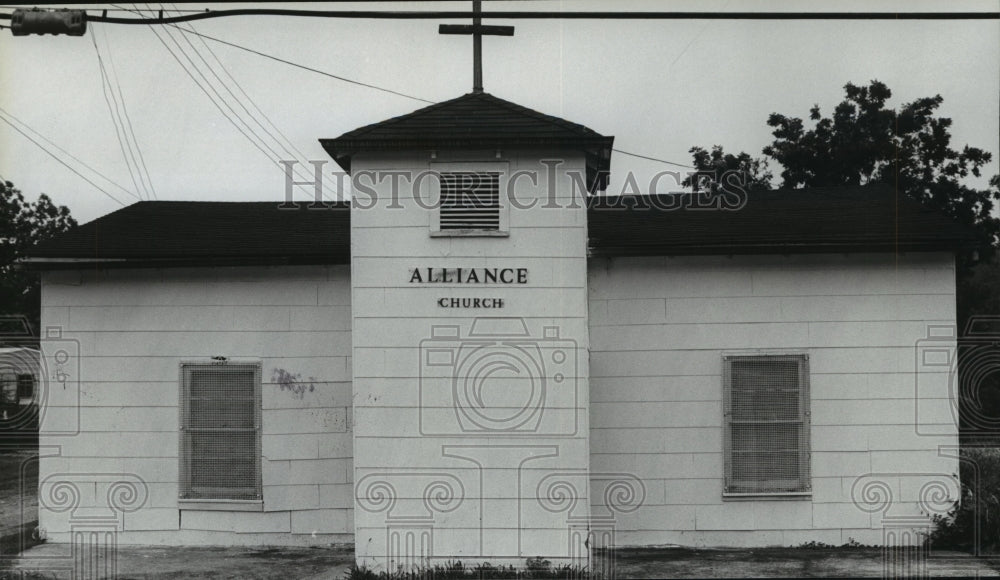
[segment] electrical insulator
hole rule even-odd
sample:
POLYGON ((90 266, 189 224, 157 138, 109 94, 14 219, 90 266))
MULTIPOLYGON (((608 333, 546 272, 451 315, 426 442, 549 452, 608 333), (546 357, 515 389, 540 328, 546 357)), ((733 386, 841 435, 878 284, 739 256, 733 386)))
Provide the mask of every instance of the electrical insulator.
POLYGON ((22 36, 34 34, 51 34, 55 35, 64 34, 75 36, 83 36, 86 31, 87 14, 85 10, 60 9, 48 10, 34 8, 30 10, 20 9, 14 10, 11 20, 11 28, 13 36, 22 36))

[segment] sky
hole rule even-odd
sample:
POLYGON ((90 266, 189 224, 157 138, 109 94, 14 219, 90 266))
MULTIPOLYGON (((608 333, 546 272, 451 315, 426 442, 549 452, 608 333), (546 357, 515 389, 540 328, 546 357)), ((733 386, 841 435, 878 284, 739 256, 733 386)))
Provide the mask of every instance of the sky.
MULTIPOLYGON (((0 114, 90 181, 72 172, 5 122, 0 122, 0 177, 13 182, 29 199, 45 192, 83 223, 139 200, 281 201, 286 179, 278 160, 328 160, 327 172, 338 170, 317 141, 421 108, 426 102, 332 78, 171 28, 89 23, 86 36, 14 36, 0 29, 0 114)), ((771 112, 806 118, 815 103, 828 115, 844 97, 843 85, 881 80, 893 91, 890 107, 939 93, 944 99, 939 114, 953 119, 952 146, 972 145, 994 153, 995 158, 972 186, 983 186, 1000 165, 1000 20, 979 21, 487 20, 487 24, 514 24, 515 36, 484 38, 484 86, 491 94, 614 136, 617 149, 685 165, 691 163, 690 147, 716 145, 757 155, 773 139, 765 121, 771 112)), ((439 36, 437 20, 353 20, 260 16, 199 20, 190 25, 195 31, 330 74, 435 102, 456 97, 471 90, 472 41, 468 36, 439 36)), ((486 1, 484 10, 871 11, 1000 11, 1000 0, 654 0, 486 1)), ((641 184, 660 171, 679 167, 614 153, 609 193, 621 192, 629 172, 641 184)), ((468 4, 451 2, 372 3, 300 4, 305 9, 467 10, 468 4)), ((183 10, 235 7, 196 2, 176 6, 183 10)), ((160 8, 161 4, 120 4, 124 8, 160 8)), ((329 196, 337 195, 334 180, 327 180, 329 196)), ((72 7, 115 7, 88 3, 72 7)))

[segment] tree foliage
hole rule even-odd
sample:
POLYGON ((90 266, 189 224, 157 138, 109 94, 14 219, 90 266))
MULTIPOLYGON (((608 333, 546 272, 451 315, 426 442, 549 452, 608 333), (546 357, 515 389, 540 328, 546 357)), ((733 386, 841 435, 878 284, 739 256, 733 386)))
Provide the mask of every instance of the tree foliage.
POLYGON ((769 169, 767 159, 753 158, 743 151, 737 155, 726 153, 720 145, 714 145, 710 152, 701 147, 692 147, 689 151, 694 159, 694 165, 699 171, 690 175, 683 181, 681 185, 693 187, 694 191, 712 190, 725 180, 726 175, 737 175, 741 184, 746 190, 763 189, 769 189, 773 176, 769 169))
MULTIPOLYGON (((712 172, 721 168, 746 171, 748 182, 770 187, 770 172, 760 170, 773 161, 782 166, 780 187, 790 188, 887 184, 975 229, 980 235, 979 254, 981 259, 990 259, 1000 241, 1000 221, 992 215, 994 203, 1000 199, 1000 175, 993 177, 986 188, 976 189, 965 184, 966 178, 981 176, 981 168, 992 160, 990 152, 966 145, 959 150, 952 147, 951 119, 937 116, 943 100, 941 96, 920 98, 904 104, 897 110, 886 106, 893 93, 884 83, 874 80, 867 86, 845 85, 845 100, 835 107, 831 116, 824 117, 818 105, 812 106, 808 121, 773 112, 766 121, 775 139, 762 150, 764 158, 755 158, 743 152, 737 155, 728 154, 718 145, 709 153, 699 146, 691 149, 695 166, 699 171, 712 172)), ((964 256, 963 267, 972 263, 964 256)))
POLYGON ((24 315, 37 328, 40 305, 39 279, 37 275, 17 267, 16 262, 34 245, 65 231, 76 224, 67 207, 55 205, 47 195, 41 194, 35 202, 27 201, 22 193, 10 181, 0 181, 0 315, 24 315))

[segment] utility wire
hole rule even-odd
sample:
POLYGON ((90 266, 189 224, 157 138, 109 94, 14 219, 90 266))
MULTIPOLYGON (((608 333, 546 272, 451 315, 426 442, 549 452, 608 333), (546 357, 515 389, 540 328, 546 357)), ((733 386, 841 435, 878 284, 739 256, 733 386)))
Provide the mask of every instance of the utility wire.
MULTIPOLYGON (((191 30, 178 27, 185 32, 206 39, 249 52, 253 54, 312 72, 350 83, 366 87, 423 102, 433 104, 434 101, 415 96, 402 93, 389 89, 352 80, 290 61, 247 47, 191 30)), ((627 155, 686 168, 696 169, 692 166, 673 162, 666 160, 628 152, 615 148, 614 151, 627 155)))
MULTIPOLYGON (((278 166, 281 155, 248 123, 218 91, 207 76, 203 73, 197 65, 188 55, 181 44, 164 25, 163 33, 177 46, 178 50, 190 64, 192 69, 202 78, 205 84, 219 100, 246 129, 262 145, 271 153, 267 157, 278 166)), ((186 36, 180 35, 190 44, 191 49, 217 81, 237 102, 258 125, 260 124, 235 96, 197 49, 186 36)), ((292 170, 299 179, 305 180, 301 169, 297 168, 292 170)), ((281 147, 280 142, 265 129, 266 133, 281 147)), ((152 7, 147 3, 147 8, 152 11, 152 7)))
POLYGON ((614 147, 613 151, 626 155, 648 160, 654 161, 685 168, 694 169, 698 169, 692 166, 678 163, 662 159, 643 155, 630 152, 615 148, 614 147))
MULTIPOLYGON (((280 154, 276 151, 263 139, 225 98, 197 64, 189 55, 180 42, 171 32, 164 27, 163 32, 175 45, 180 53, 184 56, 193 71, 198 74, 204 83, 212 93, 217 101, 226 107, 231 115, 243 125, 269 152, 273 158, 280 158, 280 154)), ((192 44, 188 41, 195 55, 215 78, 218 83, 223 84, 212 68, 208 66, 203 56, 196 50, 192 44)), ((187 41, 186 37, 181 36, 187 41)))
MULTIPOLYGON (((181 9, 177 8, 176 4, 171 4, 175 7, 171 9, 162 8, 162 12, 179 13, 204 13, 210 10, 205 8, 199 9, 181 9)), ((400 0, 325 0, 325 3, 360 3, 397 2, 400 0)), ((82 8, 82 10, 90 11, 127 12, 134 12, 130 9, 122 8, 112 4, 116 8, 82 8)), ((26 5, 0 5, 1 9, 26 9, 26 5)), ((466 2, 469 0, 434 0, 437 2, 466 2)), ((536 2, 540 0, 506 0, 502 0, 506 2, 517 1, 529 1, 536 2)), ((560 0, 541 0, 541 1, 555 2, 560 0)), ((488 2, 494 0, 485 0, 488 2)))
MULTIPOLYGON (((117 103, 100 51, 96 42, 96 38, 93 34, 90 36, 97 58, 101 74, 103 95, 106 102, 119 144, 122 155, 125 162, 132 182, 141 200, 143 199, 142 194, 144 190, 137 181, 135 173, 129 160, 129 155, 126 151, 126 147, 127 135, 123 135, 124 131, 117 116, 117 103)), ((132 162, 136 161, 133 154, 132 162)), ((127 150, 131 152, 131 146, 127 150)))
MULTIPOLYGON (((271 148, 260 136, 256 134, 246 121, 240 117, 234 109, 225 100, 196 65, 174 36, 164 27, 163 32, 177 47, 177 51, 171 48, 155 28, 152 26, 148 27, 190 78, 206 95, 219 111, 247 140, 273 163, 280 166, 278 162, 280 155, 271 148), (175 52, 180 52, 191 66, 187 66, 175 52), (225 110, 227 109, 236 116, 236 120, 225 110), (201 82, 194 73, 201 77, 201 82)), ((296 175, 302 180, 301 172, 296 171, 296 175)), ((151 11, 155 10, 147 4, 147 9, 151 11)), ((137 13, 143 16, 142 12, 136 7, 137 13)))
MULTIPOLYGON (((198 39, 211 56, 223 73, 232 83, 243 97, 256 112, 255 114, 242 105, 242 101, 232 91, 228 91, 253 120, 290 156, 300 162, 307 160, 307 156, 300 151, 294 144, 273 122, 270 118, 256 103, 227 69, 224 64, 203 37, 198 39), (280 140, 260 122, 257 115, 264 119, 268 126, 282 138, 280 140)), ((185 26, 173 25, 183 32, 192 33, 196 36, 200 36, 191 24, 185 26)), ((326 190, 340 198, 341 193, 331 189, 325 180, 322 185, 326 190)), ((192 43, 192 48, 197 51, 192 43)), ((188 39, 187 34, 184 39, 188 39)))
MULTIPOLYGON (((214 66, 205 59, 198 47, 194 45, 189 36, 181 35, 215 79, 250 119, 279 147, 284 150, 288 157, 296 157, 282 141, 249 110, 240 97, 236 95, 230 87, 216 71, 214 66)), ((235 79, 227 72, 225 67, 204 40, 200 39, 205 48, 214 58, 223 72, 236 87, 242 92, 245 97, 256 110, 260 110, 235 79)), ((244 121, 247 127, 261 142, 267 144, 266 140, 244 121)), ((281 155, 268 145, 269 150, 280 159, 281 155)), ((292 170, 302 179, 302 173, 297 168, 292 170)), ((186 30, 179 25, 170 25, 181 31, 186 30)), ((326 182, 322 182, 321 186, 326 186, 327 191, 331 191, 326 182)), ((240 113, 234 110, 234 114, 241 118, 240 113)), ((333 192, 333 194, 339 197, 339 193, 333 192)), ((273 128, 279 133, 279 129, 273 128)))
POLYGON ((201 91, 205 93, 213 104, 219 111, 246 139, 266 156, 270 161, 274 161, 270 154, 256 141, 251 136, 246 133, 242 127, 231 118, 217 101, 212 96, 209 92, 188 68, 180 58, 161 36, 157 30, 151 25, 149 28, 174 59, 175 59, 184 71, 198 87, 201 91))
MULTIPOLYGON (((300 64, 278 57, 244 46, 199 32, 192 29, 187 29, 171 24, 174 27, 188 34, 192 34, 200 37, 209 40, 248 52, 269 59, 342 81, 377 90, 414 100, 433 104, 433 101, 416 96, 402 93, 389 89, 350 79, 300 64)), ((692 166, 670 161, 629 152, 619 149, 614 149, 614 151, 631 156, 685 168, 696 169, 692 166)))
POLYGON ((0 107, 0 113, 12 119, 49 145, 86 168, 126 194, 133 197, 138 197, 134 192, 130 191, 110 178, 60 146, 20 119, 8 111, 0 107))
POLYGON ((2 120, 58 162, 88 183, 103 193, 109 198, 123 206, 127 205, 98 185, 89 179, 38 142, 11 122, 4 116, 0 116, 0 120, 2 120))
MULTIPOLYGON (((358 19, 424 20, 429 19, 471 19, 475 17, 511 20, 844 20, 1000 20, 1000 11, 930 12, 844 12, 744 11, 720 12, 690 11, 686 12, 670 11, 493 11, 477 13, 470 11, 423 11, 351 10, 331 11, 267 8, 207 11, 170 17, 143 19, 88 15, 87 20, 100 23, 141 25, 154 24, 170 24, 189 21, 232 16, 283 16, 358 19)), ((2 12, 0 19, 11 19, 12 14, 2 12)), ((101 9, 88 9, 95 12, 101 9)))
POLYGON ((104 40, 111 72, 114 79, 129 135, 131 136, 131 142, 138 156, 141 172, 137 166, 141 181, 145 176, 145 181, 144 188, 148 183, 148 192, 153 199, 157 198, 142 151, 134 132, 134 128, 127 109, 126 103, 115 67, 109 41, 105 29, 104 40))
POLYGON ((285 64, 345 82, 395 95, 414 100, 434 105, 434 101, 389 89, 340 76, 281 58, 247 47, 198 32, 181 28, 182 31, 222 44, 235 48, 266 58, 285 64))
MULTIPOLYGON (((435 102, 421 97, 399 92, 394 90, 347 78, 314 68, 307 66, 285 59, 251 48, 212 36, 197 31, 190 25, 187 27, 183 27, 175 24, 165 23, 168 25, 188 35, 188 34, 197 36, 203 40, 209 40, 228 46, 254 54, 258 56, 279 62, 291 66, 305 70, 331 78, 345 82, 395 95, 414 100, 431 104, 435 102)), ((648 160, 684 168, 693 169, 697 169, 694 167, 689 165, 678 163, 663 159, 630 152, 619 149, 612 149, 616 152, 626 155, 648 160)), ((228 72, 223 65, 222 68, 237 87, 247 98, 248 100, 255 109, 261 113, 261 114, 274 129, 280 133, 280 131, 250 98, 242 88, 228 72)), ((124 10, 137 14, 152 26, 156 19, 148 18, 142 12, 125 8, 119 8, 119 10, 124 10)), ((259 121, 246 108, 237 98, 237 101, 244 110, 260 125, 259 121)), ((221 66, 222 64, 217 55, 209 48, 210 53, 221 66)), ((261 125, 261 128, 265 130, 271 137, 278 141, 276 137, 269 131, 261 125)), ((212 73, 219 82, 222 83, 222 81, 211 67, 212 73)), ((227 91, 236 99, 236 96, 223 84, 227 91)), ((289 140, 282 134, 285 139, 292 148, 295 149, 289 140)), ((280 146, 290 153, 284 145, 279 142, 280 146)), ((305 156, 296 149, 296 151, 303 159, 305 156)), ((199 55, 199 56, 206 65, 209 66, 207 62, 199 55)), ((153 10, 147 3, 147 7, 151 12, 153 10)), ((197 52, 193 45, 188 41, 192 48, 197 52)), ((178 62, 184 67, 183 63, 178 59, 178 62)), ((170 37, 176 43, 177 41, 170 37)), ((234 110, 233 114, 237 114, 234 110)), ((261 149, 259 145, 257 149, 261 149)), ((272 149, 272 153, 276 153, 272 149)), ((170 52, 173 56, 173 51, 170 52)), ((186 66, 184 71, 187 71, 186 66)), ((193 75, 191 80, 194 80, 193 75)), ((207 44, 204 45, 208 48, 207 44)), ((189 71, 189 76, 191 76, 189 71)))
MULTIPOLYGON (((434 104, 434 101, 373 85, 350 79, 300 64, 231 42, 196 31, 191 26, 187 28, 172 24, 168 25, 189 34, 248 52, 269 59, 342 81, 426 103, 434 104)), ((695 169, 691 166, 653 157, 632 153, 615 148, 614 151, 627 155, 686 168, 695 169)))

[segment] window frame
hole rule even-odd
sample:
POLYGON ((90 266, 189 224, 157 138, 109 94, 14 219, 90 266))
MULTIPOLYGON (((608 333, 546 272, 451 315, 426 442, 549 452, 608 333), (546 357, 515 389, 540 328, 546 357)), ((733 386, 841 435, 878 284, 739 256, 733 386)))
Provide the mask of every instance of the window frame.
POLYGON ((228 359, 224 360, 204 359, 182 360, 179 365, 178 444, 178 505, 180 509, 235 511, 263 511, 262 457, 262 361, 258 359, 228 359), (255 499, 215 497, 184 497, 183 491, 187 484, 184 478, 191 476, 190 462, 194 454, 188 452, 186 442, 188 435, 191 431, 186 425, 188 406, 188 386, 185 382, 186 370, 193 370, 231 367, 236 366, 250 366, 254 373, 253 400, 255 442, 254 443, 254 483, 255 499))
POLYGON ((725 352, 722 357, 722 369, 723 459, 723 500, 758 499, 810 499, 812 495, 812 475, 811 460, 812 454, 810 357, 808 352, 800 350, 783 351, 757 351, 725 352), (791 491, 729 491, 734 486, 732 472, 734 447, 732 437, 731 409, 732 399, 732 381, 731 362, 749 359, 776 359, 793 360, 799 363, 799 421, 802 434, 799 451, 799 473, 806 473, 802 479, 802 489, 791 491))
POLYGON ((430 220, 430 237, 509 237, 509 201, 507 197, 507 192, 509 172, 509 163, 493 161, 472 161, 431 163, 431 170, 438 175, 452 173, 498 173, 499 226, 497 230, 475 229, 441 230, 441 178, 423 180, 428 190, 424 193, 424 198, 431 200, 434 204, 430 220))

